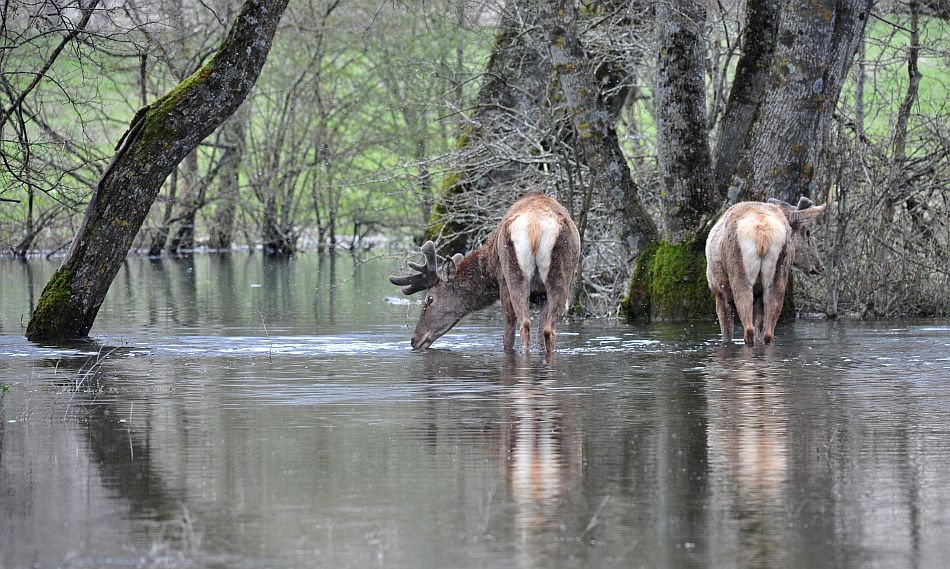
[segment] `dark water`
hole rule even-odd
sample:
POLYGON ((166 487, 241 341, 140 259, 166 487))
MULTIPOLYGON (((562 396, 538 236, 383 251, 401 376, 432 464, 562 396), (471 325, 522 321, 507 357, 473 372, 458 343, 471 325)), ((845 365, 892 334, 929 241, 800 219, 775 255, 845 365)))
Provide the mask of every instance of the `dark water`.
POLYGON ((402 261, 388 258, 356 264, 347 256, 331 261, 304 254, 286 263, 248 255, 129 261, 115 282, 92 333, 96 342, 67 348, 33 346, 21 337, 31 308, 55 263, 0 261, 0 432, 0 567, 297 567, 502 568, 515 567, 945 567, 950 548, 950 321, 841 323, 803 321, 779 327, 778 345, 767 349, 718 346, 716 324, 634 327, 606 321, 563 323, 556 357, 502 355, 498 308, 467 321, 426 353, 410 353, 407 337, 418 307, 386 302, 397 293, 384 278, 402 261))

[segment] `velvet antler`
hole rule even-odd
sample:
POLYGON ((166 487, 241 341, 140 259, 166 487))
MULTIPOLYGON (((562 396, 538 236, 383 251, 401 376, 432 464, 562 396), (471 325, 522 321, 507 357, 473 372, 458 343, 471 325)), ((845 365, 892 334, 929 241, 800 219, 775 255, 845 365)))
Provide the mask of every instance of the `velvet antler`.
POLYGON ((410 261, 406 264, 417 273, 401 276, 390 276, 389 279, 392 284, 404 287, 400 290, 406 295, 410 295, 433 286, 437 283, 439 278, 437 268, 437 261, 435 247, 433 241, 428 241, 421 247, 422 251, 425 256, 425 264, 420 264, 410 261))

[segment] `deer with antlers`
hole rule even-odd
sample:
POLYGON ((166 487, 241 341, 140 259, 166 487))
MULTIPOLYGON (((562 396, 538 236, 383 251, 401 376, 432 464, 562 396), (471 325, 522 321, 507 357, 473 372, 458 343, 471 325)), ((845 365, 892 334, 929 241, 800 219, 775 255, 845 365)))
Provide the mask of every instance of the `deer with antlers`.
POLYGON ((464 316, 487 307, 500 299, 505 318, 503 344, 506 351, 513 351, 516 325, 520 327, 521 347, 526 354, 530 348, 530 328, 529 299, 533 293, 542 293, 546 299, 541 307, 541 329, 545 351, 550 352, 554 350, 557 322, 567 310, 571 287, 578 269, 580 257, 580 239, 578 231, 567 210, 553 198, 539 193, 532 193, 516 201, 505 214, 498 226, 481 247, 464 258, 460 253, 447 258, 438 270, 435 245, 430 240, 421 247, 426 259, 424 264, 409 263, 415 274, 389 277, 391 283, 401 287, 406 296, 424 290, 428 291, 411 340, 412 349, 424 350, 458 323, 464 316))

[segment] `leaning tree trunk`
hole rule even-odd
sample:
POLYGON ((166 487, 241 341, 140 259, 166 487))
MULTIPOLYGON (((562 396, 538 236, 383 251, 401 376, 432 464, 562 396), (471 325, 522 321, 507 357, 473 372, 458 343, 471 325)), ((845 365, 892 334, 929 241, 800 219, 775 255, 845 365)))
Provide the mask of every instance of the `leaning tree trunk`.
MULTIPOLYGON (((864 30, 872 0, 789 0, 782 7, 769 4, 767 8, 781 11, 774 41, 774 52, 769 60, 768 75, 758 88, 763 92, 759 95, 747 95, 747 99, 756 101, 754 116, 745 136, 732 146, 736 150, 733 164, 718 163, 717 172, 732 172, 719 178, 728 179, 729 193, 737 201, 774 197, 793 203, 802 195, 810 196, 816 179, 817 159, 820 152, 820 125, 831 118, 851 61, 864 30)), ((755 63, 742 61, 757 51, 745 51, 739 64, 740 68, 755 63)), ((735 82, 732 90, 748 89, 749 85, 735 82)), ((771 35, 771 28, 766 26, 760 33, 771 35)), ((728 154, 720 153, 719 160, 728 160, 728 154)), ((723 133, 727 138, 734 133, 723 133)))
POLYGON ((138 112, 117 148, 116 153, 96 187, 81 225, 61 267, 54 273, 37 303, 27 329, 27 337, 34 342, 86 337, 103 300, 164 180, 180 161, 236 110, 253 86, 267 57, 279 20, 289 0, 245 0, 223 43, 210 61, 166 95, 138 112))
POLYGON ((445 178, 433 212, 433 220, 424 238, 440 240, 440 250, 448 253, 470 251, 476 232, 485 225, 484 202, 488 194, 516 184, 524 169, 523 163, 536 146, 540 122, 547 111, 545 98, 551 69, 533 30, 538 24, 536 0, 513 0, 506 3, 485 75, 486 79, 477 96, 475 111, 464 126, 458 143, 461 159, 456 171, 445 178))
POLYGON ((736 201, 738 189, 734 186, 730 187, 734 167, 742 148, 746 141, 764 95, 774 52, 782 4, 782 0, 748 0, 742 38, 741 56, 737 64, 732 86, 720 124, 716 150, 715 178, 717 193, 731 201, 736 201))
POLYGON ((593 70, 594 64, 590 61, 579 40, 573 0, 540 0, 541 23, 548 41, 552 64, 558 80, 566 111, 572 123, 576 144, 580 150, 581 158, 590 171, 590 184, 594 193, 608 196, 617 209, 619 221, 623 226, 621 233, 624 242, 634 255, 647 244, 656 240, 657 232, 654 222, 645 209, 619 143, 614 124, 616 117, 601 95, 601 90, 593 70))

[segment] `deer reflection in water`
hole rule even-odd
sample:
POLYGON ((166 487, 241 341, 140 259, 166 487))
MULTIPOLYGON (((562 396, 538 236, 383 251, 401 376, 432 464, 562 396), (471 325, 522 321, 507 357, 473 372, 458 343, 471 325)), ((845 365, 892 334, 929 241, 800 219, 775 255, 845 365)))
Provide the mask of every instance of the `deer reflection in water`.
POLYGON ((731 560, 738 553, 742 560, 738 566, 782 566, 787 551, 788 497, 790 470, 789 408, 784 378, 775 376, 769 361, 774 355, 771 349, 755 354, 724 345, 718 351, 708 367, 706 384, 709 414, 707 441, 711 484, 711 503, 715 513, 710 543, 717 544, 711 552, 714 567, 716 559, 731 560))
POLYGON ((439 444, 446 439, 445 432, 435 437, 430 430, 441 425, 466 425, 462 437, 474 436, 488 444, 492 461, 502 470, 497 480, 501 493, 486 487, 486 494, 493 503, 484 508, 487 512, 483 530, 487 534, 510 532, 519 541, 525 566, 537 566, 544 557, 543 552, 563 536, 578 537, 584 528, 564 527, 565 520, 577 517, 568 515, 571 485, 581 479, 581 419, 579 409, 567 402, 556 388, 560 381, 553 353, 542 358, 526 354, 505 354, 496 372, 485 368, 484 363, 439 350, 430 350, 424 354, 426 376, 434 389, 426 432, 431 443, 439 444), (435 392, 450 381, 472 377, 501 384, 501 390, 491 390, 491 398, 472 409, 459 401, 436 396, 435 392), (494 376, 498 380, 485 380, 486 375, 494 376))
POLYGON ((550 389, 556 381, 556 369, 553 357, 537 365, 530 358, 510 356, 504 362, 502 379, 507 387, 505 433, 507 456, 506 473, 511 499, 516 507, 515 528, 522 533, 530 533, 556 523, 567 481, 577 479, 581 458, 579 430, 570 426, 560 395, 550 389))

